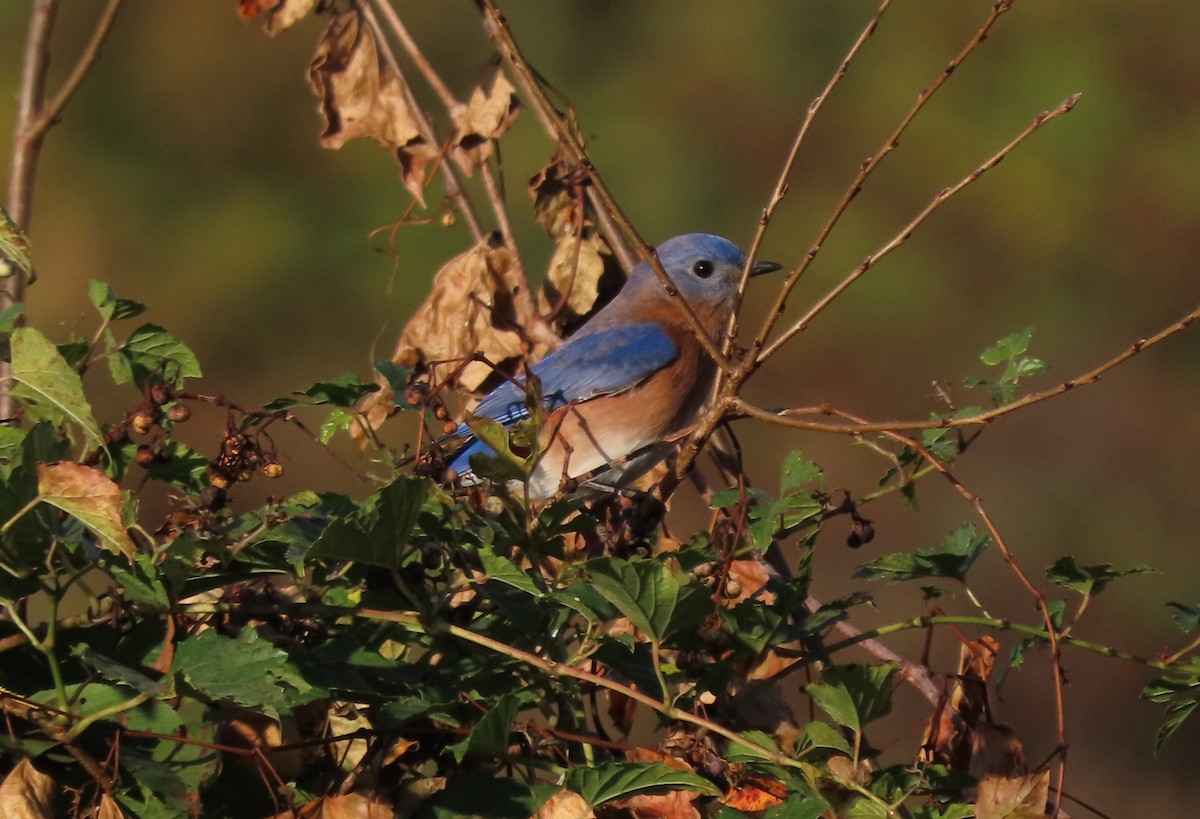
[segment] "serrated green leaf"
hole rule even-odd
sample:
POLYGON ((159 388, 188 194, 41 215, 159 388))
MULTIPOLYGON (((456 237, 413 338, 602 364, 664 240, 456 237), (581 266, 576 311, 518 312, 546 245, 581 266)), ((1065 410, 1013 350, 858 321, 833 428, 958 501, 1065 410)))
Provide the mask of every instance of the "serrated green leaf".
POLYGON ((1166 606, 1175 609, 1174 620, 1176 626, 1185 633, 1193 630, 1200 626, 1200 606, 1192 606, 1170 601, 1166 606))
POLYGON ((1119 577, 1148 573, 1157 573, 1151 567, 1139 565, 1126 569, 1115 569, 1108 563, 1080 567, 1072 556, 1064 556, 1047 569, 1047 579, 1059 586, 1072 590, 1084 595, 1096 595, 1103 591, 1108 584, 1119 577))
POLYGON ((469 754, 506 758, 512 726, 520 707, 520 703, 517 697, 507 693, 499 699, 478 721, 464 740, 448 747, 459 763, 469 754))
MULTIPOLYGON (((403 394, 413 370, 401 366, 391 361, 375 361, 374 367, 377 372, 384 377, 393 393, 398 396, 403 394)), ((405 402, 401 402, 400 407, 406 408, 405 402)))
POLYGON ((70 653, 109 681, 128 686, 141 693, 158 698, 174 697, 174 679, 170 675, 157 680, 152 679, 140 670, 132 668, 118 662, 85 644, 76 644, 70 653))
POLYGON ((804 745, 819 748, 826 748, 838 751, 847 755, 852 752, 848 741, 837 729, 827 723, 814 721, 807 723, 804 729, 804 745))
POLYGON ((688 575, 674 573, 663 564, 652 560, 637 560, 627 561, 616 558, 601 558, 587 562, 584 567, 598 592, 653 640, 660 643, 679 631, 694 628, 712 611, 713 605, 709 593, 688 575))
POLYGON ((292 394, 301 398, 284 397, 278 398, 264 405, 263 410, 274 411, 287 409, 300 405, 332 405, 340 407, 353 407, 359 399, 366 395, 377 392, 381 389, 378 384, 362 382, 354 373, 345 373, 331 380, 317 382, 304 390, 292 394))
POLYGON ((183 680, 191 689, 212 700, 232 702, 249 707, 261 708, 270 714, 286 706, 293 697, 292 689, 299 691, 304 684, 288 666, 288 654, 260 638, 253 628, 245 628, 237 639, 229 638, 210 628, 177 644, 171 672, 183 680))
POLYGON ((784 459, 781 470, 781 477, 780 490, 781 494, 788 494, 800 488, 805 484, 815 482, 818 489, 824 490, 824 478, 822 469, 815 463, 806 459, 798 452, 790 452, 784 459))
POLYGON ((135 301, 117 297, 108 283, 92 277, 89 281, 88 290, 89 300, 105 320, 111 321, 127 319, 141 314, 145 309, 144 305, 135 301))
POLYGON ((980 359, 985 365, 993 366, 1009 360, 1025 352, 1028 348, 1034 333, 1034 327, 1029 327, 1022 331, 1006 337, 1000 340, 994 345, 984 350, 980 355, 980 359))
POLYGON ((135 330, 109 359, 120 358, 126 362, 128 368, 120 368, 109 365, 118 384, 126 382, 118 376, 126 372, 138 387, 143 387, 149 380, 159 380, 180 388, 186 378, 198 378, 202 376, 200 365, 194 353, 182 341, 159 326, 152 324, 144 324, 135 330))
POLYGON ((318 437, 322 444, 328 444, 338 432, 348 431, 355 422, 356 414, 350 411, 340 408, 334 408, 321 423, 318 437))
MULTIPOLYGON (((744 744, 732 742, 726 753, 726 760, 730 762, 740 762, 770 760, 770 757, 766 756, 756 749, 744 744)), ((774 738, 762 731, 753 730, 741 732, 740 736, 749 742, 767 749, 778 752, 779 748, 774 738)))
POLYGON ((991 541, 989 533, 977 531, 972 525, 964 525, 952 532, 943 542, 942 550, 919 549, 914 553, 895 553, 886 555, 862 565, 855 576, 870 579, 882 579, 894 582, 940 577, 965 581, 966 573, 991 541))
POLYGON ((367 499, 356 514, 334 519, 308 551, 308 557, 335 560, 348 560, 393 568, 400 566, 404 554, 410 546, 410 540, 422 507, 432 487, 429 481, 416 476, 402 476, 367 499))
POLYGON ((639 763, 623 763, 609 762, 593 767, 574 767, 567 771, 564 778, 564 786, 581 795, 591 806, 596 807, 613 800, 638 794, 665 793, 674 790, 688 790, 711 796, 719 795, 720 791, 709 781, 691 772, 677 770, 661 762, 639 763))
POLYGON ((15 330, 11 338, 12 376, 17 385, 13 392, 16 397, 31 404, 35 416, 57 422, 66 417, 79 426, 98 447, 104 445, 89 403, 85 397, 80 376, 72 369, 53 344, 34 328, 22 327, 15 330))
POLYGON ((817 704, 837 722, 857 732, 870 722, 891 712, 892 690, 891 680, 899 667, 894 663, 881 663, 872 665, 852 664, 827 667, 822 674, 822 683, 809 685, 805 688, 817 704))

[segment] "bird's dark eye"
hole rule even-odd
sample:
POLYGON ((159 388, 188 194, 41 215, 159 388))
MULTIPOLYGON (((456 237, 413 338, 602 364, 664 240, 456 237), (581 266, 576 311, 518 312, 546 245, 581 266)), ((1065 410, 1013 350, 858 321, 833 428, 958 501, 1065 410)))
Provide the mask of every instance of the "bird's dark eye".
POLYGON ((698 277, 704 279, 710 278, 714 271, 714 266, 712 262, 708 260, 700 260, 693 265, 692 272, 698 277))

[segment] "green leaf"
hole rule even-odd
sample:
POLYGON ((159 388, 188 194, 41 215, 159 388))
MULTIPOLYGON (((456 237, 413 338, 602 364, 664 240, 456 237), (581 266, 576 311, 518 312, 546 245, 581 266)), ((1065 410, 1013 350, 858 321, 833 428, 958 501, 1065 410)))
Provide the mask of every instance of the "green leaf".
POLYGON ((166 676, 159 680, 154 680, 139 670, 131 668, 108 657, 85 644, 76 644, 71 651, 72 656, 78 657, 84 664, 94 669, 103 677, 110 681, 128 686, 142 693, 158 698, 174 697, 173 677, 166 676))
MULTIPOLYGON (((759 751, 744 744, 732 742, 726 753, 726 760, 730 762, 741 762, 769 760, 770 758, 764 755, 759 751)), ((743 731, 740 735, 748 741, 765 748, 775 751, 779 750, 778 746, 773 737, 761 730, 743 731)))
POLYGON ((615 607, 653 640, 660 643, 679 631, 697 627, 713 608, 710 593, 689 575, 676 575, 660 562, 642 559, 627 561, 616 558, 603 558, 587 562, 584 568, 597 590, 615 607))
POLYGON ((1035 329, 1030 327, 1022 331, 1006 337, 1000 340, 994 345, 984 350, 980 355, 980 361, 989 366, 994 366, 1011 359, 1027 351, 1035 329))
POLYGON ((334 408, 321 423, 318 437, 322 444, 328 444, 338 432, 348 431, 355 422, 357 414, 341 408, 334 408))
POLYGON ((788 494, 798 489, 805 484, 815 482, 819 490, 824 490, 824 478, 822 469, 815 463, 806 459, 798 452, 790 452, 784 459, 781 471, 781 479, 780 488, 781 494, 788 494))
POLYGON ((940 551, 921 549, 913 553, 893 553, 864 564, 854 576, 869 579, 882 579, 895 582, 938 577, 949 578, 964 581, 967 573, 976 560, 991 541, 989 533, 977 531, 972 525, 963 525, 947 536, 940 551))
MULTIPOLYGON (((401 366, 391 361, 384 360, 375 362, 374 367, 376 371, 386 379, 389 388, 397 396, 403 395, 412 374, 412 370, 401 366)), ((402 409, 407 406, 407 402, 399 402, 402 409)))
POLYGON ((348 560, 393 568, 399 566, 408 547, 420 511, 432 487, 429 481, 416 476, 402 476, 365 500, 359 512, 347 517, 334 519, 308 551, 308 557, 335 560, 348 560))
POLYGON ((130 300, 117 297, 112 290, 109 284, 99 279, 93 278, 89 280, 88 291, 89 299, 104 319, 109 321, 127 319, 141 314, 146 309, 143 304, 130 300))
POLYGON ((1178 628, 1186 633, 1191 631, 1200 626, 1200 606, 1193 606, 1182 604, 1175 602, 1169 602, 1167 606, 1175 609, 1174 620, 1178 628))
POLYGON ((171 670, 192 689, 213 700, 231 702, 250 707, 261 708, 270 713, 286 706, 294 697, 294 692, 304 693, 307 686, 288 665, 288 654, 259 637, 254 629, 245 627, 237 639, 228 638, 212 628, 178 643, 171 670))
POLYGON ((1155 752, 1160 751, 1165 744, 1200 705, 1200 658, 1193 658, 1172 669, 1172 674, 1155 680, 1146 686, 1141 693, 1142 698, 1165 705, 1167 717, 1156 733, 1155 742, 1155 752))
POLYGON ((89 403, 85 398, 79 374, 71 368, 54 345, 35 329, 25 327, 15 329, 11 338, 12 376, 19 386, 12 392, 23 401, 31 402, 34 416, 58 422, 65 416, 79 426, 96 445, 103 446, 103 442, 89 403))
POLYGON ((720 791, 709 781, 691 772, 677 770, 661 762, 641 763, 625 763, 607 762, 594 767, 575 767, 568 770, 564 777, 564 786, 582 796, 593 808, 615 799, 640 794, 663 793, 674 790, 688 790, 711 796, 719 795, 720 791))
POLYGON ((340 407, 353 407, 359 399, 368 394, 377 392, 380 388, 378 384, 362 382, 354 373, 346 373, 328 381, 317 382, 303 391, 292 394, 309 400, 299 400, 288 397, 278 398, 264 405, 263 409, 270 411, 284 410, 299 405, 332 405, 340 407))
POLYGON ((160 381, 180 388, 186 378, 197 378, 203 376, 197 357, 182 341, 159 326, 152 324, 145 324, 135 330, 110 358, 110 368, 117 383, 124 383, 131 378, 137 386, 143 387, 150 381, 160 381), (123 360, 128 368, 111 367, 112 360, 123 360))
POLYGON ((899 667, 894 663, 881 663, 872 665, 852 664, 827 667, 822 674, 823 683, 808 685, 806 689, 816 703, 838 723, 858 732, 870 722, 891 712, 892 690, 891 680, 899 667))
POLYGON ((1111 564, 1106 563, 1080 567, 1072 556, 1064 556, 1047 569, 1047 579, 1057 585, 1077 592, 1083 595, 1092 595, 1099 594, 1113 580, 1123 576, 1157 572, 1153 568, 1143 565, 1137 565, 1127 569, 1114 569, 1111 564))
POLYGON ((805 746, 833 749, 850 756, 851 749, 846 737, 828 723, 814 721, 806 724, 804 738, 805 746))
POLYGON ((505 694, 477 722, 466 739, 449 746, 459 764, 469 754, 506 758, 512 726, 520 707, 519 699, 513 694, 505 694))

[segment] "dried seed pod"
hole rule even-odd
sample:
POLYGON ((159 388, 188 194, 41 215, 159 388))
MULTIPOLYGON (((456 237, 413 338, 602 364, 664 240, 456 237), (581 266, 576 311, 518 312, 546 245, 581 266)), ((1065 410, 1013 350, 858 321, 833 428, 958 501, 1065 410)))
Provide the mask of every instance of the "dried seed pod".
POLYGON ((146 434, 155 426, 155 420, 153 416, 144 412, 138 412, 131 420, 130 425, 137 434, 146 434))
POLYGON ((160 406, 172 400, 173 396, 166 386, 160 383, 152 383, 149 389, 149 397, 153 403, 160 406))
POLYGON ((180 423, 188 420, 191 415, 191 411, 189 407, 183 404, 177 403, 170 407, 167 411, 167 418, 173 422, 180 423))
POLYGON ((284 471, 283 464, 273 461, 262 464, 261 471, 265 477, 272 479, 278 478, 283 475, 284 471))
POLYGON ((156 454, 152 447, 146 445, 138 446, 135 456, 135 461, 139 466, 148 467, 156 461, 156 454))
POLYGON ((229 477, 221 473, 215 473, 210 476, 209 482, 211 486, 222 490, 227 488, 230 484, 229 477))

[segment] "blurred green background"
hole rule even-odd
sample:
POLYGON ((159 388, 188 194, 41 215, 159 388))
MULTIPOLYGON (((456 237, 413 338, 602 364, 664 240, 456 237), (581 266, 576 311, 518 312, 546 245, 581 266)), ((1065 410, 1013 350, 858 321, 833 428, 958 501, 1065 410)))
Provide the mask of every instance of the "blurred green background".
MULTIPOLYGON (((940 189, 969 171, 1041 112, 1080 90, 1082 102, 934 216, 910 242, 867 275, 763 371, 748 394, 768 406, 830 404, 876 419, 919 418, 934 408, 934 385, 984 371, 977 352, 1009 333, 1035 325, 1034 352, 1054 365, 1031 389, 1081 373, 1192 309, 1200 293, 1195 261, 1200 245, 1200 14, 1182 0, 1156 4, 1019 2, 917 121, 865 188, 790 303, 794 315, 895 232, 940 189)), ((432 223, 400 229, 395 260, 369 232, 396 219, 409 202, 392 160, 372 142, 326 152, 316 144, 321 125, 304 73, 324 23, 310 19, 274 40, 236 16, 234 0, 198 4, 128 0, 99 62, 49 138, 37 184, 31 233, 40 280, 29 292, 30 321, 58 340, 95 327, 84 284, 94 276, 152 307, 148 317, 190 342, 206 369, 198 388, 253 405, 386 356, 439 265, 470 243, 465 229, 432 223)), ((800 118, 878 3, 762 0, 758 3, 510 0, 501 4, 534 66, 573 102, 596 165, 647 240, 704 229, 748 243, 800 118)), ((991 427, 956 471, 980 495, 1026 569, 1036 574, 1064 553, 1084 563, 1151 564, 1164 573, 1117 582, 1089 611, 1075 633, 1147 655, 1181 643, 1164 603, 1200 601, 1200 479, 1195 468, 1200 432, 1200 337, 1194 329, 1134 359, 1096 384, 1017 414, 991 427)), ((896 3, 819 118, 762 251, 764 256, 794 265, 857 167, 984 18, 990 2, 896 3)), ((1072 651, 1068 654, 1069 790, 1115 816, 1186 816, 1199 797, 1200 722, 1185 726, 1160 759, 1152 758, 1152 736, 1162 712, 1136 699, 1147 672, 1072 651)), ((971 513, 949 486, 930 478, 920 487, 921 515, 891 498, 870 508, 878 538, 857 553, 842 545, 848 523, 834 523, 819 546, 814 593, 825 600, 864 586, 851 578, 856 564, 882 553, 933 545, 971 513)), ((445 79, 463 99, 488 71, 491 52, 471 2, 396 2, 396 7, 445 79)), ((873 489, 886 464, 846 438, 768 430, 743 421, 738 428, 756 480, 771 489, 781 452, 799 448, 826 468, 830 485, 861 494, 873 489)), ((549 259, 550 245, 531 218, 525 183, 552 151, 528 113, 502 146, 508 198, 531 269, 549 259)), ((1043 657, 1010 678, 998 713, 1024 737, 1031 763, 1039 764, 1054 747, 1052 693, 1043 657)), ((349 473, 298 434, 282 432, 287 478, 240 495, 308 488, 366 491, 349 473)), ((28 2, 0 3, 0 96, 11 124, 28 2)), ((976 569, 979 592, 995 614, 1036 621, 1032 604, 993 553, 976 569)), ((67 71, 102 5, 99 0, 64 3, 53 45, 52 90, 67 71)), ((862 624, 893 622, 922 609, 917 588, 876 588, 879 609, 860 613, 862 624)), ((224 416, 210 411, 189 426, 195 443, 211 453, 224 416)), ((891 725, 899 753, 910 755, 922 732, 918 716, 891 725)), ((93 396, 103 419, 136 402, 102 389, 93 396)), ((936 634, 934 662, 947 669, 958 651, 951 632, 936 634)), ((697 504, 681 497, 673 521, 687 535, 697 504)), ((746 315, 760 317, 771 284, 757 281, 746 315)), ((897 649, 919 652, 920 635, 910 635, 897 649)))

